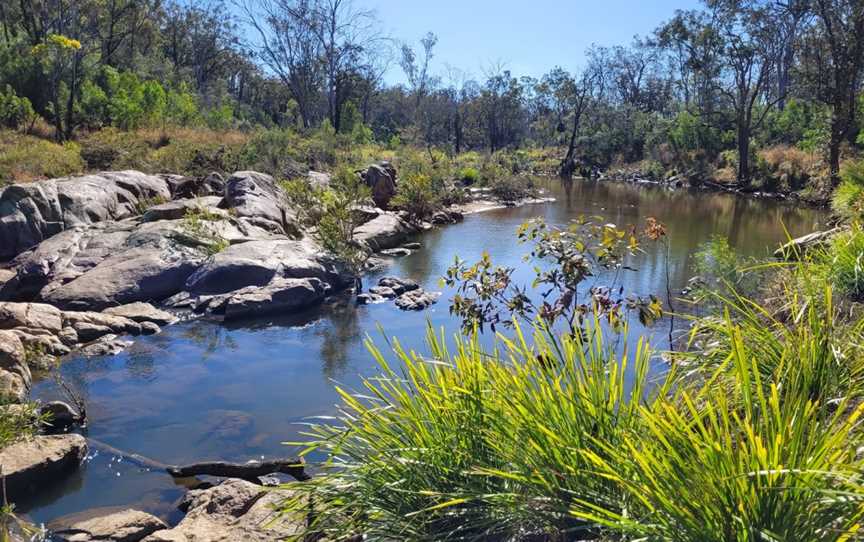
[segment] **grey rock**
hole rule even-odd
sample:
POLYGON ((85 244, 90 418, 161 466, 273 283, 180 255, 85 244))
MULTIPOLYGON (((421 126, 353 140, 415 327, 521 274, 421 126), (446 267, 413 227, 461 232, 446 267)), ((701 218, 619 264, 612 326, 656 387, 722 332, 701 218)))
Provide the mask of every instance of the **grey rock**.
POLYGON ((104 313, 84 311, 65 311, 63 315, 64 326, 71 326, 79 333, 79 339, 83 342, 90 342, 88 338, 81 336, 81 332, 78 327, 83 324, 107 328, 111 333, 120 334, 127 334, 138 335, 141 331, 141 325, 133 320, 120 316, 104 313))
POLYGON ((62 542, 139 542, 153 533, 168 528, 168 525, 158 518, 150 514, 132 509, 127 509, 121 511, 80 521, 64 527, 54 527, 54 536, 62 542))
POLYGON ((274 507, 291 495, 290 490, 275 490, 262 487, 243 480, 227 479, 217 486, 202 490, 191 490, 187 495, 188 510, 183 520, 174 528, 155 532, 144 540, 150 542, 268 542, 293 538, 303 533, 305 525, 305 513, 278 515, 274 507))
POLYGON ((39 406, 39 414, 42 416, 48 415, 47 425, 54 431, 64 431, 81 422, 82 418, 79 412, 69 404, 62 401, 52 401, 39 406))
POLYGON ((411 255, 412 251, 406 248, 402 247, 398 247, 396 248, 380 250, 379 254, 390 257, 403 257, 411 255))
POLYGON ((84 322, 78 322, 73 326, 81 342, 89 342, 94 341, 104 336, 112 334, 112 329, 106 326, 84 322))
POLYGON ((271 176, 253 171, 241 171, 233 174, 226 183, 225 196, 222 205, 229 209, 233 209, 234 214, 242 220, 273 233, 284 234, 295 238, 301 235, 294 213, 287 205, 284 193, 271 176))
POLYGON ((170 199, 171 193, 168 184, 164 178, 135 171, 121 171, 102 173, 12 185, 0 190, 0 260, 9 259, 47 239, 69 228, 109 220, 116 220, 136 215, 139 204, 151 199, 170 199))
POLYGON ((773 254, 775 258, 789 260, 795 260, 808 251, 816 247, 824 245, 833 237, 842 231, 840 227, 825 231, 817 231, 791 240, 780 247, 773 254))
POLYGON ((64 345, 68 347, 72 347, 80 342, 77 333, 73 327, 67 326, 60 331, 57 336, 64 345))
POLYGON ((435 212, 431 218, 432 224, 439 225, 452 224, 460 222, 464 219, 464 215, 458 211, 446 210, 435 212))
POLYGON ((222 196, 207 196, 199 198, 175 200, 151 207, 143 214, 142 221, 149 222, 163 220, 176 220, 183 219, 188 212, 205 211, 220 216, 226 219, 230 216, 225 210, 217 207, 222 201, 222 196))
POLYGON ((156 324, 152 322, 140 322, 141 330, 141 335, 149 335, 158 334, 162 329, 156 324))
POLYGON ((327 292, 324 283, 316 278, 299 279, 277 278, 264 287, 249 287, 233 292, 228 298, 224 313, 226 319, 234 319, 245 318, 265 313, 282 312, 290 312, 320 302, 327 292))
POLYGON ((417 311, 422 310, 436 303, 441 294, 437 292, 427 292, 421 289, 415 289, 407 292, 399 296, 396 300, 396 304, 400 309, 405 310, 417 311))
POLYGON ((27 328, 18 328, 9 331, 18 336, 24 346, 27 353, 27 363, 31 369, 48 370, 52 369, 56 366, 58 357, 69 354, 71 350, 57 337, 48 333, 46 330, 35 330, 27 328))
POLYGON ((15 402, 23 401, 29 391, 31 383, 31 374, 27 362, 25 348, 19 337, 11 331, 5 330, 0 330, 0 402, 10 401, 15 402))
POLYGON ((44 289, 42 296, 45 301, 65 309, 80 309, 99 310, 112 306, 140 301, 158 300, 166 298, 182 290, 187 278, 193 273, 198 263, 179 254, 167 252, 157 249, 144 247, 131 249, 105 259, 92 269, 71 281, 64 284, 57 283, 44 289))
POLYGON ((354 239, 364 244, 374 251, 378 251, 399 246, 405 242, 408 237, 418 232, 418 228, 393 213, 385 213, 354 229, 354 239))
POLYGON ((182 199, 211 196, 217 196, 221 197, 224 192, 225 186, 225 179, 217 172, 213 172, 205 177, 195 178, 178 176, 166 177, 173 199, 182 199))
POLYGON ((63 326, 62 314, 59 309, 48 304, 32 303, 0 302, 0 329, 26 328, 47 330, 52 333, 59 333, 63 326))
POLYGON ((397 189, 396 178, 396 171, 393 166, 386 162, 379 165, 370 165, 361 175, 361 176, 366 185, 372 189, 372 198, 377 206, 386 209, 390 201, 395 194, 397 189))
POLYGON ((364 305, 382 303, 388 299, 384 297, 373 293, 364 293, 356 295, 356 303, 359 305, 364 305))
POLYGON ((402 248, 410 250, 418 250, 422 248, 422 247, 421 243, 417 242, 413 242, 409 243, 405 243, 402 247, 402 248))
POLYGON ((9 500, 15 501, 35 491, 44 490, 49 485, 79 468, 81 462, 86 455, 87 447, 84 437, 76 434, 37 436, 25 441, 18 442, 0 450, 0 463, 3 467, 9 500))
POLYGON ((328 188, 330 186, 331 178, 330 174, 322 172, 318 172, 310 170, 307 175, 307 180, 310 186, 320 189, 328 188))
POLYGON ((142 302, 137 302, 115 307, 110 307, 104 310, 103 314, 123 317, 133 321, 141 323, 146 322, 151 322, 160 326, 170 325, 176 322, 177 318, 172 314, 157 308, 151 304, 142 302))
POLYGON ((133 344, 131 340, 124 340, 119 338, 113 334, 103 336, 97 340, 83 346, 78 352, 82 355, 90 357, 103 356, 112 356, 120 353, 133 344))
POLYGON ((209 295, 222 294, 251 286, 265 286, 275 278, 317 278, 338 289, 348 284, 350 280, 343 267, 330 257, 318 246, 309 240, 298 241, 286 240, 276 241, 253 241, 232 246, 212 258, 189 277, 184 289, 195 295, 209 295))
POLYGON ((391 299, 396 298, 398 294, 392 288, 383 286, 378 286, 369 288, 369 293, 379 297, 387 299, 391 299))
POLYGON ((384 277, 379 280, 378 285, 381 287, 389 288, 393 290, 397 296, 409 291, 416 290, 420 288, 419 284, 417 282, 410 279, 388 276, 389 277, 384 277))

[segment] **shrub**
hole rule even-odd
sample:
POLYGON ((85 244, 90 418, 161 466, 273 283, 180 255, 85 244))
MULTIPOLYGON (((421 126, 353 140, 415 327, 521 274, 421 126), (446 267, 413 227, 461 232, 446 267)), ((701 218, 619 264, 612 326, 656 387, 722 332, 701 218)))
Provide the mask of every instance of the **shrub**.
POLYGON ((29 99, 25 97, 18 97, 10 85, 7 84, 4 91, 0 91, 0 126, 13 129, 17 129, 31 126, 36 118, 36 114, 29 99))
POLYGON ((476 168, 470 167, 466 167, 460 170, 458 177, 461 182, 466 185, 471 185, 475 184, 480 181, 480 172, 476 168))
MULTIPOLYGON (((453 350, 430 329, 428 335, 428 357, 406 351, 394 340, 395 363, 388 362, 380 351, 368 344, 383 374, 363 381, 364 392, 354 395, 340 388, 340 415, 334 424, 321 423, 310 426, 304 454, 323 453, 322 475, 293 486, 298 496, 287 505, 289 509, 307 508, 311 498, 317 507, 310 530, 328 536, 362 533, 374 540, 502 540, 533 536, 589 538, 594 526, 568 513, 579 501, 623 510, 632 501, 622 499, 622 489, 591 473, 593 455, 606 456, 601 444, 620 445, 641 423, 637 414, 643 401, 651 402, 646 380, 650 351, 643 343, 627 356, 612 355, 597 326, 589 342, 568 334, 553 345, 538 327, 532 348, 518 330, 514 341, 502 340, 498 349, 486 352, 476 339, 456 337, 453 350)), ((664 393, 662 382, 654 391, 664 393)))
POLYGON ((864 160, 859 161, 850 161, 845 163, 841 171, 841 182, 838 186, 832 198, 832 207, 839 215, 847 217, 860 217, 864 212, 864 160))
POLYGON ((392 202, 393 206, 405 211, 414 219, 421 220, 430 216, 441 207, 441 200, 440 195, 433 185, 432 179, 427 175, 420 172, 401 176, 397 192, 392 202))
POLYGON ((849 230, 836 236, 827 247, 817 252, 814 257, 816 264, 816 269, 824 275, 837 291, 857 301, 864 300, 864 231, 859 223, 854 223, 849 230))
POLYGON ((60 177, 83 172, 85 165, 81 157, 79 144, 71 142, 60 144, 31 136, 9 131, 0 131, 0 181, 7 182, 23 182, 41 179, 60 177))

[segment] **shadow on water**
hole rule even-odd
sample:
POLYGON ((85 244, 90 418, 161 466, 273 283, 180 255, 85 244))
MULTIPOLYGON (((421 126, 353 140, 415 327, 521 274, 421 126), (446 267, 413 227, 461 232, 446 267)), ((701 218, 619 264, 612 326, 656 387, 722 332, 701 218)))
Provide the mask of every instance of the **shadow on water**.
MULTIPOLYGON (((382 344, 379 326, 409 349, 422 350, 427 325, 457 331, 458 323, 449 315, 446 301, 453 293, 445 290, 442 301, 423 313, 400 312, 392 303, 355 307, 349 295, 336 296, 323 305, 296 314, 266 317, 223 325, 203 319, 166 328, 161 334, 142 338, 118 356, 87 359, 73 356, 62 365, 62 374, 87 399, 90 421, 87 435, 121 450, 137 453, 163 463, 178 464, 209 459, 241 461, 256 457, 292 455, 281 442, 300 439, 298 423, 314 416, 333 414, 337 398, 333 382, 355 390, 363 377, 377 370, 363 343, 368 336, 382 344)), ((497 210, 466 217, 463 223, 428 232, 419 238, 424 247, 410 256, 392 261, 391 267, 365 279, 368 286, 387 273, 415 279, 429 290, 440 290, 438 280, 457 255, 471 262, 487 250, 496 263, 517 268, 515 280, 529 284, 532 272, 521 259, 527 249, 515 242, 515 229, 523 222, 538 215, 559 226, 580 215, 597 216, 620 225, 641 224, 651 215, 668 225, 670 252, 650 245, 637 263, 640 272, 621 274, 619 283, 627 292, 664 294, 667 263, 673 291, 680 291, 689 277, 692 252, 712 235, 724 235, 736 249, 751 256, 765 255, 787 237, 782 224, 795 236, 819 228, 826 217, 823 212, 733 196, 603 182, 550 183, 556 203, 497 210)), ((20 508, 38 522, 96 507, 131 506, 172 518, 174 501, 183 493, 166 474, 143 469, 92 449, 86 467, 28 502, 19 503, 20 508)), ((48 399, 59 395, 52 381, 47 379, 35 384, 35 396, 48 399)), ((652 342, 664 348, 666 330, 660 329, 652 342)), ((635 322, 631 333, 655 335, 635 322)))

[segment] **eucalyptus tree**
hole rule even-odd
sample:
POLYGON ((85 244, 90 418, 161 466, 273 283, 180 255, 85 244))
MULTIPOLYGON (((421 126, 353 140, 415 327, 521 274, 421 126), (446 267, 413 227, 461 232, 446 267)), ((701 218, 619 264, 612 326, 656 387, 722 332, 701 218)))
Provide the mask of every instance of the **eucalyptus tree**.
POLYGON ((816 18, 804 40, 803 63, 816 97, 831 108, 830 133, 828 152, 830 172, 835 183, 839 180, 841 146, 846 139, 854 135, 858 93, 861 87, 862 70, 864 66, 864 3, 859 0, 812 0, 811 8, 816 18))

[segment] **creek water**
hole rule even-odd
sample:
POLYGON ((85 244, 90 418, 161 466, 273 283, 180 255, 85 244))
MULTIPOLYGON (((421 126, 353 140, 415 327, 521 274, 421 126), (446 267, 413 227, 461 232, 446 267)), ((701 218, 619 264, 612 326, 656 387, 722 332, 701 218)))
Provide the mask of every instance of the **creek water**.
MULTIPOLYGON (((386 347, 382 332, 399 338, 402 345, 422 351, 427 324, 457 332, 459 323, 447 310, 453 293, 445 288, 439 303, 424 312, 400 312, 392 302, 356 307, 348 295, 338 296, 322 306, 285 317, 270 317, 227 325, 198 319, 165 328, 161 334, 142 338, 118 356, 94 358, 71 356, 61 366, 62 375, 87 400, 89 423, 85 436, 170 465, 213 459, 244 461, 264 456, 292 456, 295 450, 281 443, 300 439, 301 423, 310 417, 333 414, 337 400, 333 382, 356 390, 362 376, 376 373, 375 363, 363 345, 367 337, 386 347)), ((787 238, 822 228, 827 215, 822 211, 730 195, 617 183, 545 181, 556 202, 496 210, 466 216, 464 222, 418 235, 423 248, 364 279, 371 286, 383 274, 412 278, 428 290, 441 291, 438 281, 456 256, 474 262, 487 250, 496 264, 517 267, 516 281, 530 285, 531 265, 521 260, 529 247, 516 243, 515 228, 536 215, 561 226, 580 215, 599 215, 620 226, 643 223, 647 217, 655 217, 669 228, 669 248, 647 243, 646 252, 634 261, 639 272, 621 272, 618 282, 628 293, 665 297, 667 270, 673 292, 680 292, 692 275, 693 252, 713 235, 724 236, 743 255, 764 256, 787 238)), ((32 499, 18 503, 18 510, 36 522, 47 522, 64 515, 102 507, 131 507, 151 512, 173 522, 179 517, 173 504, 185 491, 163 472, 146 469, 93 448, 81 471, 46 488, 32 499)), ((630 332, 653 336, 652 344, 665 349, 668 326, 659 325, 648 329, 633 321, 630 332)), ((60 396, 53 380, 46 379, 34 385, 34 396, 47 399, 60 396)), ((659 358, 655 370, 663 370, 659 358)))

